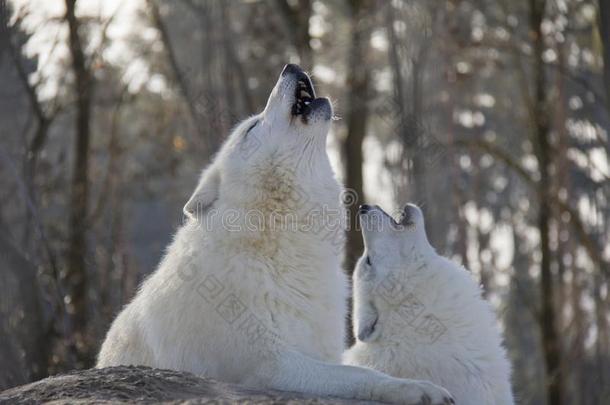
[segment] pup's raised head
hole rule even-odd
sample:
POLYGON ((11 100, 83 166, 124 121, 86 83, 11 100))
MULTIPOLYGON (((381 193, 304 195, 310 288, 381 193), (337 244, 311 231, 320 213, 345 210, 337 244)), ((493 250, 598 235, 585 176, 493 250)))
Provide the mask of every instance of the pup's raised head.
POLYGON ((362 205, 359 210, 359 216, 365 247, 365 260, 367 256, 369 261, 374 259, 389 268, 407 268, 410 264, 404 260, 414 252, 424 253, 432 249, 428 242, 426 234, 423 214, 419 207, 413 204, 407 204, 401 212, 398 221, 378 206, 362 205))
POLYGON ((416 205, 406 204, 397 220, 377 206, 364 205, 360 207, 359 216, 365 247, 364 253, 357 263, 354 275, 355 315, 354 320, 355 334, 359 341, 370 342, 376 340, 382 333, 390 313, 394 312, 408 294, 409 286, 409 279, 422 269, 422 264, 435 253, 427 239, 422 211, 416 205))
POLYGON ((199 185, 184 208, 184 213, 191 218, 206 210, 222 195, 227 207, 239 209, 263 206, 265 202, 258 200, 271 199, 280 205, 285 199, 296 198, 293 193, 310 194, 312 187, 328 187, 328 182, 335 181, 326 152, 326 136, 330 127, 333 107, 327 98, 317 98, 313 85, 308 75, 298 65, 290 64, 285 66, 269 97, 263 112, 247 119, 236 127, 223 146, 210 167, 203 172, 199 185))

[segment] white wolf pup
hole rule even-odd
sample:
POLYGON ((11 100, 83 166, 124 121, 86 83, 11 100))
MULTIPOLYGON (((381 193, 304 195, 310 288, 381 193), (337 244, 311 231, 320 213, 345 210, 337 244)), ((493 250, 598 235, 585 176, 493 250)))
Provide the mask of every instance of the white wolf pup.
POLYGON ((330 100, 316 97, 310 78, 297 65, 287 65, 271 93, 264 111, 240 124, 229 137, 212 163, 202 174, 200 182, 183 210, 190 219, 177 233, 158 269, 145 281, 134 299, 118 316, 111 327, 100 351, 97 366, 139 365, 180 370, 254 387, 297 391, 319 395, 378 400, 396 403, 448 403, 452 400, 446 390, 426 382, 394 378, 370 369, 339 365, 344 347, 344 319, 346 311, 346 281, 341 271, 342 227, 325 224, 341 216, 340 187, 333 174, 325 148, 332 112, 330 100))
POLYGON ((344 354, 344 364, 366 366, 402 378, 421 378, 446 387, 459 405, 510 405, 514 403, 510 385, 510 368, 492 310, 486 301, 482 300, 480 289, 465 269, 437 254, 427 239, 422 212, 417 206, 410 204, 404 208, 401 219, 397 222, 377 206, 361 206, 359 213, 365 245, 365 252, 357 264, 354 276, 354 332, 357 337, 357 343, 344 354))

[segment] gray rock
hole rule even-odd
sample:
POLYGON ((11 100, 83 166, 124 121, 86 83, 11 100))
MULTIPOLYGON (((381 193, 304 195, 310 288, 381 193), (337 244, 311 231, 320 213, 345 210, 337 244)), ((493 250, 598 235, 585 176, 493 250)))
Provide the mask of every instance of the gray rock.
POLYGON ((123 366, 103 369, 92 369, 51 377, 29 384, 9 389, 0 393, 0 404, 25 403, 79 404, 126 403, 155 403, 159 402, 187 404, 214 404, 239 403, 274 404, 354 404, 363 402, 345 400, 333 398, 321 398, 298 393, 269 390, 255 390, 206 378, 201 378, 189 373, 168 370, 154 369, 146 367, 123 366))

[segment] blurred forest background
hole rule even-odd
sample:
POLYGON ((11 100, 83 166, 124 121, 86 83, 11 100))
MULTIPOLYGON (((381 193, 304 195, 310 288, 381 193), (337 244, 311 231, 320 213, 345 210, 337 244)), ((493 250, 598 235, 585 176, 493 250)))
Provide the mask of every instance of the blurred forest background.
MULTIPOLYGON (((466 265, 480 281, 499 316, 514 369, 514 388, 520 404, 610 404, 610 161, 610 3, 605 0, 270 0, 232 1, 210 0, 0 0, 0 390, 56 373, 91 366, 100 343, 114 315, 130 299, 141 280, 154 269, 182 218, 181 210, 196 183, 199 173, 237 121, 261 110, 284 63, 294 62, 311 72, 319 94, 332 96, 338 118, 329 138, 329 150, 339 176, 366 201, 394 209, 409 200, 423 205, 431 240, 440 252, 466 265)), ((349 232, 346 270, 362 250, 359 232, 349 232)))

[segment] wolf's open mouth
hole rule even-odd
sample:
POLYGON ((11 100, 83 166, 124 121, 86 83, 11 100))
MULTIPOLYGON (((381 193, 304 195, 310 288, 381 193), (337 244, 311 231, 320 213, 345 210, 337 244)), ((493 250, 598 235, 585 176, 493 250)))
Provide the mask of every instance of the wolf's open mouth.
POLYGON ((305 116, 312 110, 310 105, 316 97, 314 89, 310 79, 304 72, 302 75, 299 75, 295 89, 295 102, 292 107, 292 115, 296 116, 301 115, 305 116))

